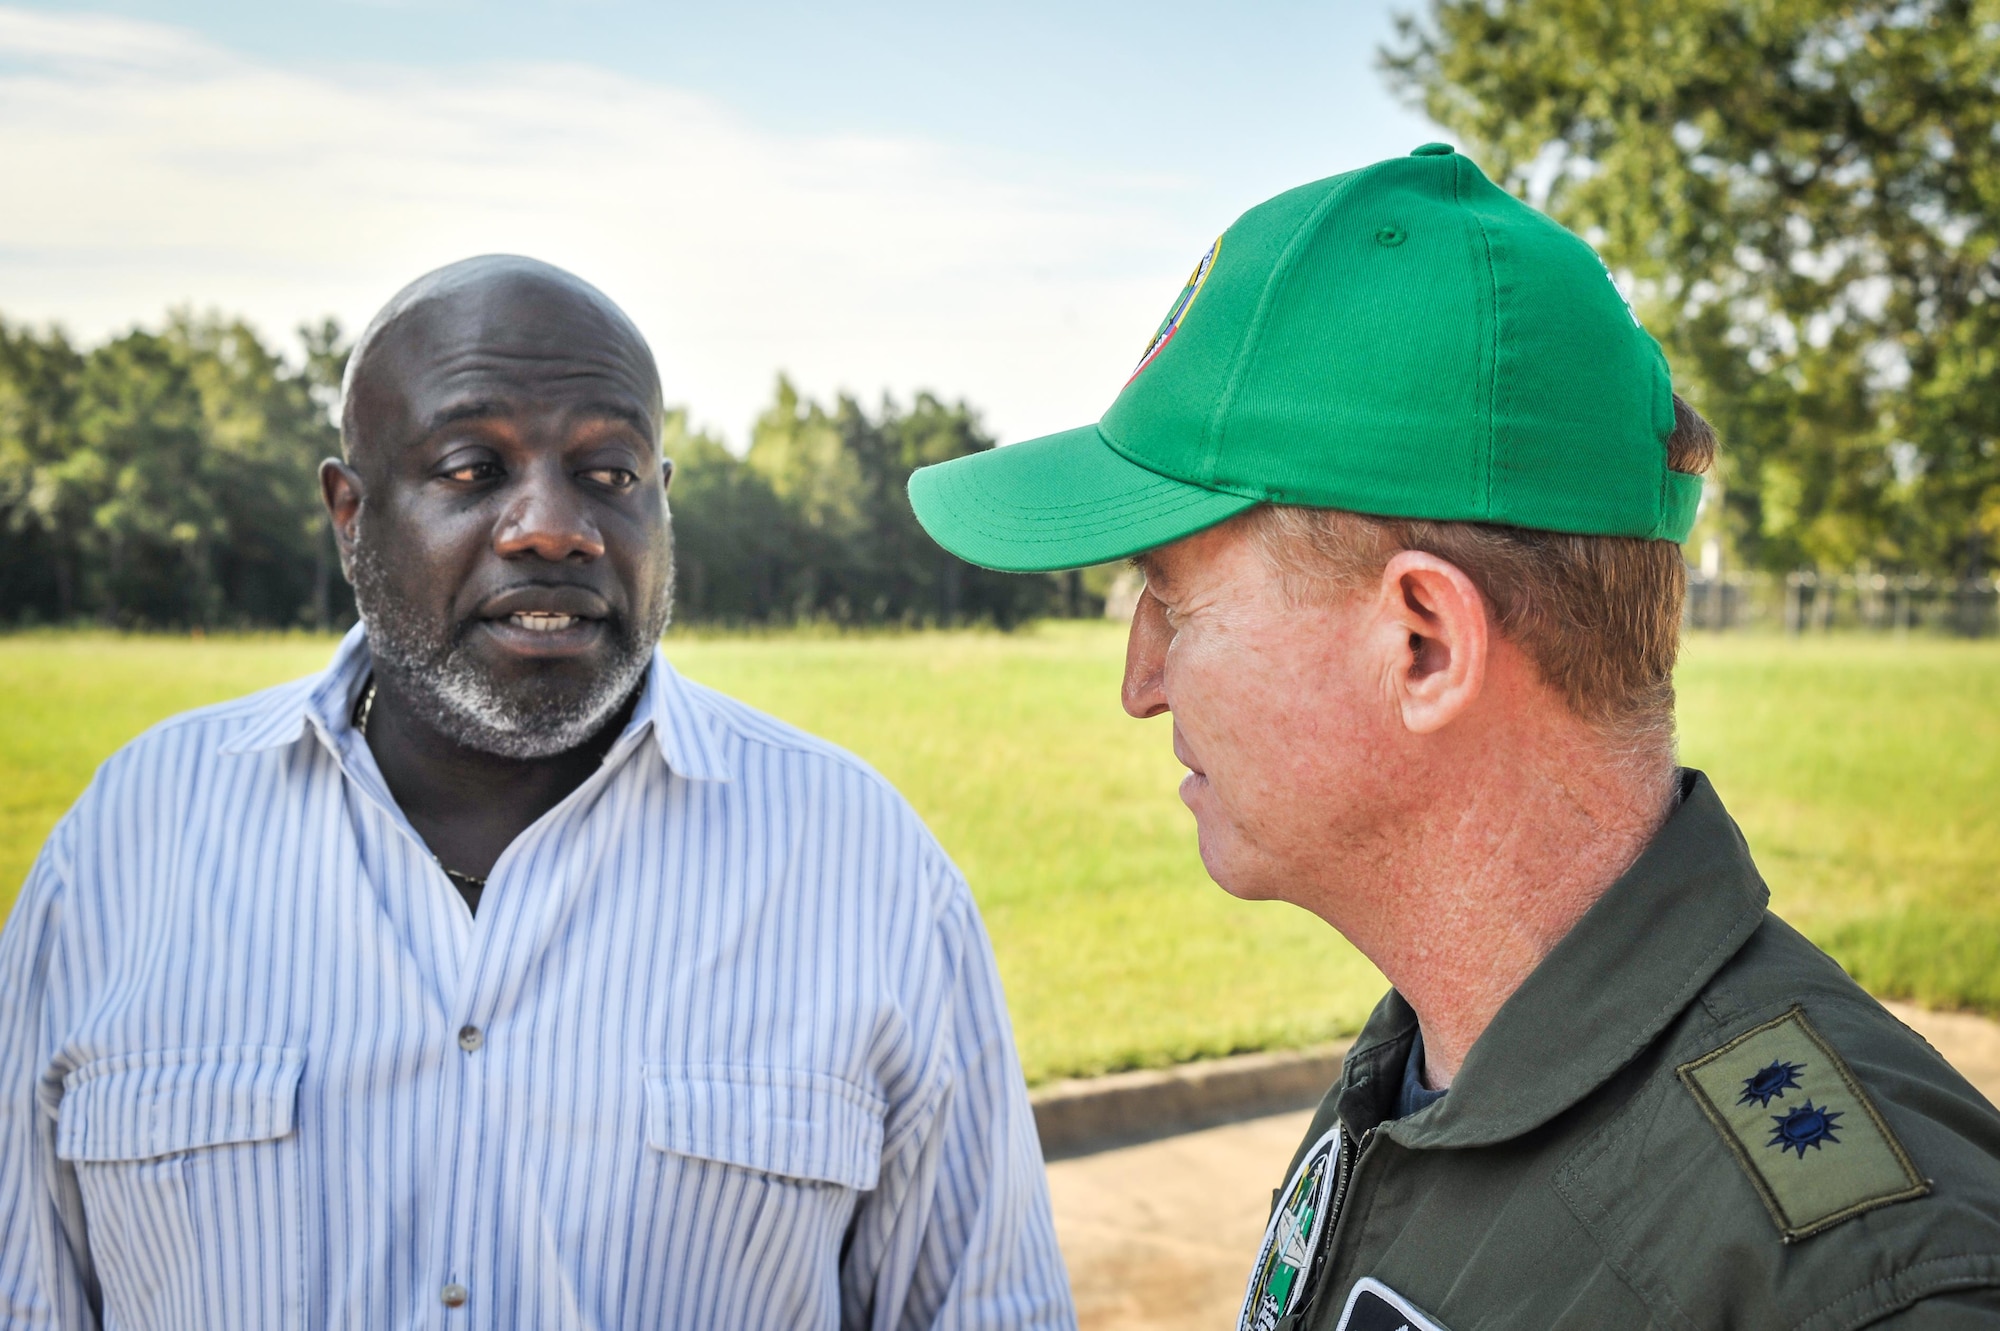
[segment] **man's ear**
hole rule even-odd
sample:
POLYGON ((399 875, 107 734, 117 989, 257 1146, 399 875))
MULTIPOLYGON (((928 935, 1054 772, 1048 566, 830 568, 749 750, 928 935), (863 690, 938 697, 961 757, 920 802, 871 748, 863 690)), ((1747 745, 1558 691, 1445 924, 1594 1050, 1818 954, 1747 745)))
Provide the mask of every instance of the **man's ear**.
POLYGON ((1400 630, 1403 642, 1388 684, 1408 731, 1428 735, 1446 727, 1466 711, 1483 690, 1491 645, 1491 625, 1485 598, 1464 570, 1431 554, 1404 550, 1391 558, 1383 570, 1380 589, 1382 614, 1400 630))
POLYGON ((663 491, 670 492, 675 472, 675 465, 671 458, 662 456, 661 462, 662 466, 662 485, 663 491))
POLYGON ((363 499, 363 488, 359 474, 339 458, 327 458, 320 464, 319 475, 323 501, 328 512, 344 574, 348 572, 355 541, 355 526, 363 499))

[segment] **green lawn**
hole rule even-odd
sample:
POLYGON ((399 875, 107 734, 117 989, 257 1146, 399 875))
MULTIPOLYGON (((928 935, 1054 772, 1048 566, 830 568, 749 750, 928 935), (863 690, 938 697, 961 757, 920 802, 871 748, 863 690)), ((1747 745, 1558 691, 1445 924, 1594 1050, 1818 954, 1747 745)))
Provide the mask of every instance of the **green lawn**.
MULTIPOLYGON (((674 636, 668 650, 683 671, 839 741, 871 761, 908 794, 970 877, 996 943, 1031 1080, 1323 1039, 1355 1028, 1382 987, 1374 970, 1328 930, 1290 906, 1234 902, 1202 876, 1163 723, 1132 723, 1115 703, 1123 637, 1108 625, 1053 624, 1015 634, 674 636)), ((2000 1012, 2000 904, 1991 900, 2000 861, 2000 644, 1701 638, 1692 645, 1682 676, 1686 760, 1709 770, 1749 834, 1783 910, 1878 991, 2000 1012)), ((32 633, 0 640, 0 682, 15 722, 0 733, 0 889, 12 892, 45 832, 107 751, 160 716, 318 668, 332 643, 308 637, 190 640, 32 633)))
POLYGON ((1701 637, 1692 645, 1679 675, 1684 762, 1707 769, 1741 825, 1772 889, 1775 909, 1821 944, 1876 994, 2000 1014, 2000 642, 1876 639, 1788 640, 1701 637))

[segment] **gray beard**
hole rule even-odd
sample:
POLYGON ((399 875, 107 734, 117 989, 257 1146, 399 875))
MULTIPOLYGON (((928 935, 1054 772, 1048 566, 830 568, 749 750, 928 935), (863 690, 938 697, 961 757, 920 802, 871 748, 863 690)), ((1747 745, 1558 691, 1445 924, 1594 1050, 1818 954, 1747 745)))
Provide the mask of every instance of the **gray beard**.
POLYGON ((349 572, 375 669, 439 732, 466 749, 516 760, 544 759, 573 750, 593 738, 627 701, 642 680, 671 615, 671 568, 641 622, 615 616, 608 622, 613 655, 600 672, 581 683, 551 677, 502 686, 462 650, 471 623, 454 628, 427 618, 395 592, 376 547, 358 530, 349 572))

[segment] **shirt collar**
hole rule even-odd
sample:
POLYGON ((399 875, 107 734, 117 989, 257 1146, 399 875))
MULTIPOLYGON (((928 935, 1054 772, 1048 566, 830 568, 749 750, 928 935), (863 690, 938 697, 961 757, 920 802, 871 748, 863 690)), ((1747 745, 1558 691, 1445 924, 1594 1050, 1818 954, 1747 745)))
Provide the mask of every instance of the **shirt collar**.
MULTIPOLYGON (((341 753, 340 742, 352 725, 353 708, 373 666, 363 626, 358 624, 343 637, 327 669, 319 675, 270 691, 248 715, 243 729, 220 750, 226 754, 247 754, 283 747, 315 732, 335 755, 341 753)), ((638 705, 613 751, 618 751, 648 726, 659 753, 672 772, 692 781, 729 781, 731 765, 716 732, 717 718, 697 689, 673 669, 656 646, 646 672, 638 705)))
MULTIPOLYGON (((1482 1146, 1509 1140, 1542 1125, 1579 1102, 1645 1049, 1690 1003, 1764 921, 1769 895, 1743 839, 1704 774, 1684 770, 1683 801, 1652 842, 1509 998, 1474 1045, 1447 1095, 1425 1114, 1383 1128, 1405 1146, 1426 1148, 1482 1146)), ((1407 1003, 1392 990, 1357 1040, 1344 1080, 1348 1094, 1381 1077, 1399 1077, 1417 1021, 1407 1003)), ((1354 1096, 1356 1109, 1376 1098, 1372 1091, 1354 1096)))
POLYGON ((669 664, 662 649, 655 647, 642 694, 627 733, 642 724, 651 724, 654 741, 670 770, 689 780, 725 782, 732 778, 732 766, 717 734, 718 718, 697 686, 690 684, 669 664))

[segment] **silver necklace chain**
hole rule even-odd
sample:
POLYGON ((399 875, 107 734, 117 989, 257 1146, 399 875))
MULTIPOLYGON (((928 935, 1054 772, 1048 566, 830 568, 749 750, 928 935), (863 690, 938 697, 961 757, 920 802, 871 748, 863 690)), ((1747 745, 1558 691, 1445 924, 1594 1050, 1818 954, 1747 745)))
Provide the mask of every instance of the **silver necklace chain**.
MULTIPOLYGON (((352 724, 357 733, 365 740, 376 697, 377 687, 372 673, 355 707, 352 724)), ((470 875, 451 869, 434 855, 433 860, 452 882, 460 888, 484 889, 487 881, 485 877, 470 875)))

